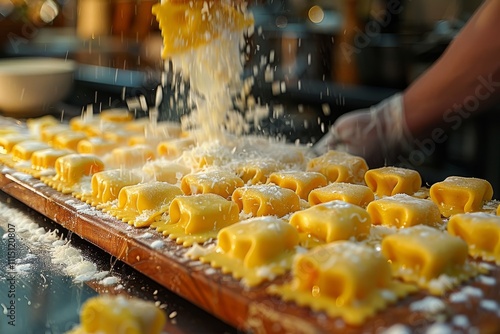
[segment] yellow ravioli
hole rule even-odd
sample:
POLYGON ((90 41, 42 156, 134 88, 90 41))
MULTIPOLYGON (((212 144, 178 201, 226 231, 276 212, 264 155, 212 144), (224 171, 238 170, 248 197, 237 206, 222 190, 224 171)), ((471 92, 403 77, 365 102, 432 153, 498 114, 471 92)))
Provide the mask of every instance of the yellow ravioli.
POLYGON ((277 161, 271 160, 260 159, 252 161, 243 163, 238 165, 235 170, 236 170, 237 175, 241 177, 245 184, 253 184, 253 185, 266 183, 270 174, 275 172, 282 168, 282 167, 277 161))
POLYGON ((25 141, 31 140, 35 140, 36 139, 32 136, 28 134, 22 133, 11 133, 13 134, 8 134, 0 137, 0 153, 6 154, 11 153, 12 148, 17 144, 22 142, 25 141))
POLYGON ((430 198, 438 205, 443 216, 448 217, 457 213, 475 212, 481 210, 484 202, 491 200, 493 195, 493 190, 491 184, 487 181, 482 179, 453 176, 449 176, 444 181, 433 184, 430 189, 430 198))
POLYGON ((150 178, 157 181, 166 182, 173 184, 179 183, 183 177, 191 172, 189 168, 181 164, 174 162, 163 160, 155 160, 147 163, 143 166, 142 171, 150 178))
POLYGON ((195 141, 191 138, 175 138, 177 139, 172 139, 160 142, 157 146, 157 150, 158 156, 169 158, 176 158, 180 156, 184 151, 189 149, 195 146, 195 141))
POLYGON ((238 206, 240 210, 255 217, 259 216, 274 215, 278 217, 282 217, 290 213, 300 210, 300 199, 296 193, 289 189, 282 188, 276 185, 270 184, 266 184, 264 185, 258 185, 246 186, 238 188, 233 192, 232 199, 238 206))
POLYGON ((294 261, 292 271, 292 281, 283 285, 273 285, 268 288, 269 293, 279 295, 284 301, 292 301, 301 306, 306 306, 317 312, 324 312, 331 317, 341 317, 348 325, 361 325, 378 311, 383 309, 398 299, 416 290, 414 286, 399 282, 392 278, 390 266, 380 253, 367 246, 347 241, 339 241, 317 247, 306 253, 297 255, 294 261))
POLYGON ((208 240, 216 238, 220 229, 233 224, 239 220, 239 211, 236 204, 216 194, 199 194, 201 195, 183 196, 177 197, 171 202, 169 210, 169 220, 164 222, 160 221, 151 226, 172 239, 175 239, 177 243, 181 243, 185 246, 190 246, 195 243, 203 243, 208 240))
POLYGON ((319 172, 327 177, 328 181, 334 182, 363 183, 365 172, 369 169, 364 159, 360 157, 354 156, 344 152, 336 151, 331 150, 321 156, 310 160, 307 166, 307 171, 319 172))
POLYGON ((35 141, 29 140, 31 141, 24 141, 15 145, 12 149, 11 154, 14 161, 30 160, 33 153, 37 151, 49 148, 51 147, 47 144, 40 141, 35 141))
POLYGON ((65 155, 56 159, 55 164, 56 175, 52 177, 41 177, 42 181, 53 188, 64 193, 71 193, 75 191, 75 187, 83 177, 92 175, 104 170, 104 163, 95 155, 72 153, 74 154, 65 155))
POLYGON ((136 146, 123 146, 115 148, 111 151, 111 155, 106 161, 110 168, 123 168, 127 169, 141 167, 146 163, 155 159, 155 153, 149 146, 145 145, 138 145, 136 146))
POLYGON ((453 215, 448 222, 447 229, 450 234, 462 238, 468 245, 469 254, 475 258, 480 258, 487 261, 493 261, 500 266, 500 217, 492 214, 478 212, 474 213, 466 213, 453 215))
POLYGON ((404 194, 397 194, 397 195, 385 197, 371 202, 367 205, 367 210, 371 217, 373 224, 390 226, 399 228, 403 228, 421 224, 426 225, 436 226, 442 223, 442 219, 439 209, 435 203, 430 200, 417 198, 404 194))
POLYGON ((314 172, 290 171, 274 172, 269 177, 268 182, 273 183, 281 187, 286 188, 292 190, 302 199, 307 200, 309 194, 312 190, 317 188, 326 186, 328 182, 326 178, 323 174, 314 172))
POLYGON ((15 167, 20 170, 37 178, 39 178, 43 175, 44 176, 49 176, 55 174, 55 161, 60 157, 73 153, 72 151, 68 150, 59 150, 51 148, 46 149, 38 150, 34 152, 31 156, 31 165, 24 168, 22 167, 15 167))
POLYGON ((103 156, 109 153, 114 149, 118 147, 117 143, 107 140, 105 140, 99 137, 92 137, 86 139, 80 140, 77 145, 77 149, 76 149, 78 153, 87 154, 93 154, 99 156, 103 156))
POLYGON ((68 332, 68 334, 87 334, 91 333, 110 334, 122 333, 133 334, 141 334, 145 333, 152 334, 161 334, 167 321, 164 311, 156 307, 154 303, 141 300, 137 298, 128 298, 122 295, 100 295, 88 299, 82 306, 80 314, 80 325, 68 332))
POLYGON ((40 140, 45 142, 51 145, 53 144, 53 140, 55 136, 61 133, 71 131, 69 126, 68 124, 58 123, 59 124, 52 125, 48 125, 40 129, 40 140))
POLYGON ((397 167, 384 167, 368 170, 365 174, 365 181, 367 185, 373 192, 379 196, 389 196, 401 193, 412 195, 420 189, 422 185, 422 181, 420 175, 417 171, 409 169, 397 167))
POLYGON ((419 225, 413 227, 402 229, 397 233, 386 236, 382 241, 381 249, 382 253, 392 265, 394 275, 401 278, 405 281, 414 283, 433 294, 440 295, 478 273, 477 267, 467 261, 468 251, 467 243, 459 238, 425 225, 419 225))
POLYGON ((53 148, 60 149, 67 149, 77 151, 78 143, 82 140, 88 137, 82 132, 69 131, 65 131, 65 132, 55 135, 52 141, 53 148))
POLYGON ((91 182, 91 193, 80 194, 81 200, 95 206, 116 200, 121 189, 126 186, 135 185, 142 181, 142 177, 133 171, 118 169, 113 169, 99 172, 92 175, 91 182))
POLYGON ((241 279, 243 284, 247 286, 255 286, 266 280, 271 280, 289 270, 299 239, 296 229, 283 220, 273 217, 258 217, 245 220, 224 228, 219 231, 217 239, 217 247, 200 257, 200 261, 210 263, 212 267, 221 268, 223 273, 231 273, 234 278, 241 279))
POLYGON ((366 210, 358 206, 342 201, 331 201, 333 202, 322 203, 301 211, 295 212, 290 218, 290 224, 296 228, 301 236, 301 245, 307 248, 311 248, 319 243, 328 243, 339 240, 359 239, 363 239, 370 233, 371 221, 369 214, 366 210), (314 238, 320 242, 314 242, 314 238))
POLYGON ((132 121, 134 118, 134 114, 129 111, 125 109, 109 109, 107 110, 101 111, 100 114, 96 115, 100 120, 108 122, 121 123, 126 123, 132 121))
POLYGON ((374 200, 374 194, 367 186, 341 182, 335 182, 326 186, 315 189, 311 191, 308 197, 308 202, 312 205, 316 205, 322 203, 329 202, 333 200, 341 200, 358 206, 365 207, 370 202, 374 200))
POLYGON ((232 193, 235 189, 244 185, 243 180, 234 174, 233 172, 221 170, 213 170, 209 171, 205 171, 189 174, 184 176, 181 181, 181 189, 186 195, 211 193, 219 195, 227 199, 231 198, 232 193))
POLYGON ((182 195, 180 188, 165 182, 151 182, 122 187, 118 195, 118 203, 109 202, 101 206, 101 210, 108 213, 125 222, 136 227, 145 227, 151 225, 152 222, 160 218, 163 213, 167 212, 171 201, 176 197, 182 195))

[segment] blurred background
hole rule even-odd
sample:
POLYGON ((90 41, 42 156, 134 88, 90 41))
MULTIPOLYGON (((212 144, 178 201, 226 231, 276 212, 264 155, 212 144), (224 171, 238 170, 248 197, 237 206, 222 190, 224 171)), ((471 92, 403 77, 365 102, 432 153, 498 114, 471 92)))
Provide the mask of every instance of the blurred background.
MULTIPOLYGON (((255 32, 247 40, 245 75, 256 77, 252 92, 258 103, 278 112, 279 118, 269 117, 259 132, 284 135, 291 142, 311 143, 319 139, 338 116, 349 111, 370 106, 406 87, 437 59, 481 2, 477 0, 408 1, 380 0, 249 0, 249 6, 255 17, 255 32)), ((0 58, 38 56, 74 59, 78 63, 73 90, 67 98, 48 111, 64 118, 75 116, 90 105, 96 110, 126 106, 145 116, 148 110, 144 105, 154 105, 156 88, 161 81, 164 64, 160 58, 161 36, 150 8, 158 1, 134 0, 0 0, 0 58)), ((500 157, 496 152, 500 127, 496 107, 475 117, 464 120, 460 127, 447 133, 449 139, 425 155, 425 159, 414 166, 429 184, 450 175, 474 176, 488 179, 500 192, 500 157)), ((176 119, 189 109, 184 100, 171 98, 176 95, 171 85, 164 91, 163 101, 159 107, 162 119, 176 119)), ((171 76, 163 80, 174 80, 171 76)))

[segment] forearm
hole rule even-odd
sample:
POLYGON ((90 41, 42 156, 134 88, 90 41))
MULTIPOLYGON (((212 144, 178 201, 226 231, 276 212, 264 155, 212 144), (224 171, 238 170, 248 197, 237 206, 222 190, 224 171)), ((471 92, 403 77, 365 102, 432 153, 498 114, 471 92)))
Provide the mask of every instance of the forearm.
POLYGON ((435 125, 453 126, 458 117, 467 118, 471 114, 484 108, 496 96, 500 96, 500 39, 498 35, 500 28, 500 0, 486 0, 441 57, 432 67, 412 84, 404 93, 404 102, 406 119, 410 132, 416 135, 426 132, 435 125))

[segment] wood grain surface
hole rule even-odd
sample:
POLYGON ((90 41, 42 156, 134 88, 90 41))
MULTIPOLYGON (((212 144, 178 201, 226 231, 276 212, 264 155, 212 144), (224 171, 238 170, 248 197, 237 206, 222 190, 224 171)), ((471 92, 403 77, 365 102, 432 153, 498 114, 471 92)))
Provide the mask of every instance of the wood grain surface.
MULTIPOLYGON (((402 324, 411 329, 413 333, 423 333, 436 324, 444 324, 455 333, 468 333, 472 331, 480 333, 500 333, 500 309, 486 309, 482 303, 486 300, 495 302, 500 306, 500 268, 496 265, 488 275, 496 280, 493 284, 485 284, 480 280, 474 279, 445 295, 443 299, 447 306, 446 310, 436 314, 410 311, 409 304, 426 297, 426 292, 416 293, 381 311, 362 326, 356 327, 346 325, 341 319, 327 317, 324 313, 316 312, 280 300, 266 294, 265 289, 269 283, 250 289, 242 287, 237 280, 197 261, 187 260, 184 256, 186 249, 153 230, 134 228, 93 208, 69 195, 64 195, 43 184, 40 180, 4 169, 0 176, 0 189, 6 193, 112 255, 167 288, 243 332, 264 333, 367 333, 379 332, 395 324, 402 324), (465 286, 472 286, 483 290, 483 298, 468 298, 466 302, 453 302, 449 300, 449 295, 465 286), (456 315, 467 315, 469 324, 464 327, 452 322, 456 315), (150 245, 157 240, 162 240, 165 246, 159 249, 150 245), (153 234, 153 237, 143 238, 146 232, 153 234)), ((289 276, 285 275, 272 283, 290 280, 289 276)))

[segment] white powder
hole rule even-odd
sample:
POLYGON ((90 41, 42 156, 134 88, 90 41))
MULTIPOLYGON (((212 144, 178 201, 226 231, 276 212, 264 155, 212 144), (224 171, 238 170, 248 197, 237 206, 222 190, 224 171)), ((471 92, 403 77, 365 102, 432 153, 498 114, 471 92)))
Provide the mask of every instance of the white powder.
POLYGON ((418 311, 428 313, 433 313, 433 314, 441 312, 445 310, 446 309, 446 305, 442 300, 435 297, 428 296, 424 298, 411 304, 410 305, 410 310, 413 311, 418 311))
POLYGON ((453 333, 453 329, 449 325, 442 323, 434 323, 428 327, 425 333, 428 334, 451 334, 453 333))
POLYGON ((452 324, 457 327, 466 328, 467 328, 470 326, 470 322, 467 316, 463 315, 455 315, 452 320, 452 324))
POLYGON ((409 327, 406 326, 402 324, 395 324, 388 328, 383 331, 382 334, 410 334, 412 333, 409 327))

